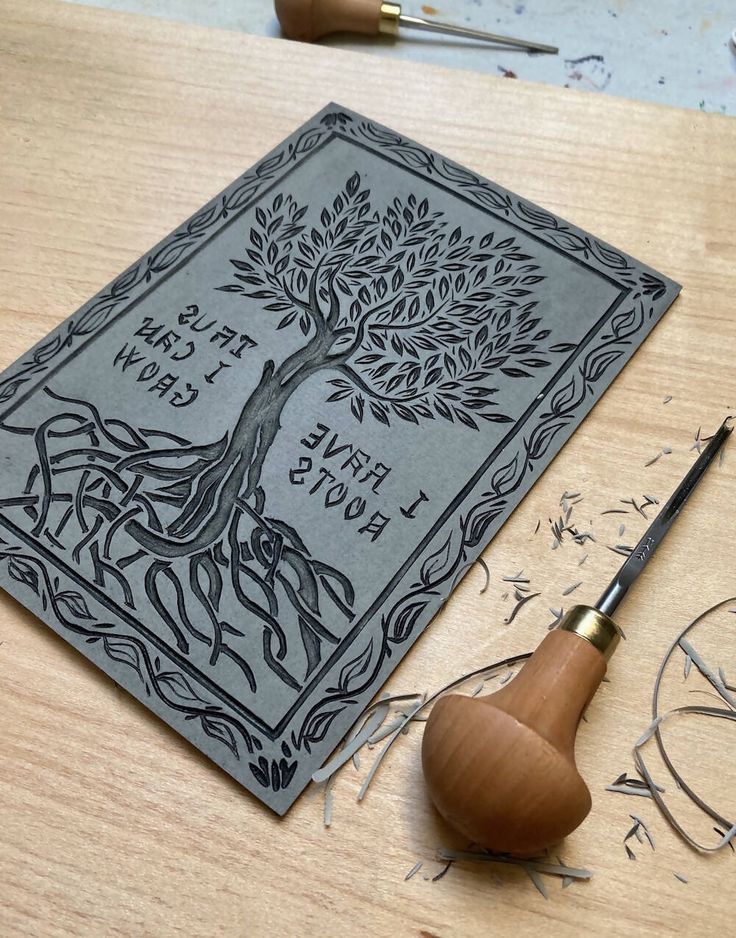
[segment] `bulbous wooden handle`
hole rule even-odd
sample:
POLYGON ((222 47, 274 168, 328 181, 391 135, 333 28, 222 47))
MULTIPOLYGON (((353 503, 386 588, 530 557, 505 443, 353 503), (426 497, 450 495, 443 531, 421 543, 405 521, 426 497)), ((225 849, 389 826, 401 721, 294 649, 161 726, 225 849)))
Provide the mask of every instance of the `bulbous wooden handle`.
POLYGON ((302 41, 313 41, 333 32, 349 32, 369 34, 375 34, 379 32, 381 17, 381 0, 275 0, 275 10, 284 34, 289 38, 302 41))
POLYGON ((431 797, 442 816, 472 842, 495 851, 530 856, 559 841, 583 822, 591 807, 590 794, 574 763, 575 736, 580 718, 606 672, 606 658, 583 628, 574 626, 594 622, 605 625, 608 647, 614 647, 617 633, 612 622, 591 607, 576 606, 556 630, 548 634, 516 677, 500 690, 481 699, 452 694, 440 699, 432 710, 425 728, 422 750, 423 769, 431 797))

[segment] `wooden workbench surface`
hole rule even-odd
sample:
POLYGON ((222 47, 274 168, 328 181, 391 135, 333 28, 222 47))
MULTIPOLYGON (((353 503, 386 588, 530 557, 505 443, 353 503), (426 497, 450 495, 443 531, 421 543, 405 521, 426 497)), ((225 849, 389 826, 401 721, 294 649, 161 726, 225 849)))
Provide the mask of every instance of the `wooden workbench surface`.
MULTIPOLYGON (((641 514, 601 515, 627 497, 666 496, 693 460, 693 434, 701 424, 705 436, 736 406, 734 271, 736 264, 736 120, 172 24, 57 3, 0 1, 0 369, 12 361, 190 213, 331 99, 362 111, 560 214, 683 283, 683 294, 485 553, 492 579, 482 595, 483 571, 473 571, 388 683, 393 692, 433 689, 465 671, 536 645, 551 619, 546 608, 593 600, 620 559, 605 546, 633 542, 645 528, 641 514), (584 551, 569 543, 551 552, 549 523, 565 490, 584 493, 574 519, 598 538, 584 551), (523 568, 542 595, 505 626, 510 606, 501 578, 523 568), (562 590, 582 579, 573 598, 562 590), (673 451, 644 467, 665 446, 673 451)), ((670 640, 701 609, 736 593, 736 454, 732 447, 721 466, 714 468, 618 617, 628 634, 578 736, 578 762, 593 791, 593 814, 558 851, 567 863, 592 869, 593 879, 565 889, 549 878, 547 902, 520 869, 457 865, 436 883, 438 845, 460 845, 432 813, 421 785, 419 724, 395 746, 361 805, 354 800, 361 776, 347 768, 336 784, 333 825, 323 829, 321 793, 313 785, 281 821, 5 594, 0 598, 0 935, 463 936, 498 934, 686 934, 732 928, 734 854, 697 855, 676 838, 650 800, 603 791, 620 772, 632 772, 631 746, 650 720, 651 684, 670 640), (633 813, 643 817, 657 846, 629 841, 638 859, 628 860, 623 844, 633 813), (418 860, 425 865, 409 882, 403 877, 418 860)), ((683 732, 683 774, 715 798, 726 817, 736 817, 733 723, 683 732)), ((703 634, 713 662, 732 674, 736 663, 736 616, 721 616, 716 633, 703 634)), ((687 814, 695 831, 714 844, 713 823, 687 814)), ((693 702, 682 686, 681 660, 672 691, 674 703, 693 702)))

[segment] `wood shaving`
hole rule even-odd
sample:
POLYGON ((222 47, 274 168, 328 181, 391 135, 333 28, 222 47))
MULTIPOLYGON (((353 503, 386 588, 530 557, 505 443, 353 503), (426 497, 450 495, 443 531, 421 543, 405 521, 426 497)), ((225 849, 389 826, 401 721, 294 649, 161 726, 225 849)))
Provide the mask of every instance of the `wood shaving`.
POLYGON ((324 797, 323 820, 324 826, 329 828, 331 826, 332 818, 334 796, 333 795, 334 775, 328 778, 324 791, 324 797))
MULTIPOLYGON (((712 829, 720 836, 726 840, 726 834, 721 830, 717 826, 712 829)), ((733 839, 729 839, 728 844, 732 852, 736 852, 736 848, 734 848, 733 839)))
POLYGON ((382 703, 370 716, 363 726, 338 753, 334 758, 312 774, 312 781, 319 783, 326 781, 340 768, 351 759, 364 744, 369 741, 375 732, 383 723, 389 713, 389 703, 382 703))
POLYGON ((608 549, 617 554, 628 557, 632 553, 633 548, 626 545, 622 545, 610 546, 609 544, 608 549))
POLYGON ((686 638, 687 634, 708 615, 733 602, 736 597, 731 597, 706 609, 681 630, 671 644, 664 656, 655 679, 652 697, 652 707, 653 721, 634 746, 633 755, 637 770, 649 787, 652 797, 663 816, 673 830, 690 846, 703 852, 716 852, 729 845, 736 836, 736 824, 727 820, 689 788, 669 757, 660 730, 661 723, 684 715, 692 714, 736 721, 736 712, 729 691, 698 654, 686 638), (667 768, 679 789, 685 793, 691 801, 717 821, 720 827, 714 829, 721 836, 721 840, 713 846, 707 846, 695 840, 685 829, 665 803, 655 785, 644 759, 642 749, 653 736, 656 740, 658 750, 667 768), (678 645, 683 650, 728 705, 728 709, 720 707, 694 705, 678 707, 662 714, 658 713, 660 688, 664 671, 678 645))
POLYGON ((574 584, 570 586, 563 590, 562 595, 565 596, 569 595, 581 586, 583 581, 579 581, 574 584))
POLYGON ((445 848, 440 848, 437 852, 438 860, 470 861, 511 865, 531 868, 538 873, 583 881, 589 880, 593 874, 589 869, 569 867, 563 864, 555 864, 543 859, 527 859, 484 851, 457 850, 445 848))
POLYGON ((404 878, 405 882, 409 880, 421 869, 423 865, 422 861, 417 861, 411 869, 407 873, 404 878))
POLYGON ((532 867, 525 864, 524 869, 531 880, 535 887, 546 901, 549 897, 545 885, 539 873, 532 867))
POLYGON ((490 583, 490 572, 488 567, 485 561, 481 558, 477 558, 476 563, 480 565, 484 571, 485 575, 485 582, 483 586, 480 590, 481 595, 485 593, 490 583))
POLYGON ((362 801, 366 793, 369 786, 393 743, 403 730, 405 721, 407 724, 412 716, 422 708, 424 701, 411 708, 405 719, 400 721, 398 726, 389 736, 385 745, 373 762, 359 790, 357 800, 362 801))
POLYGON ((447 862, 444 868, 434 876, 432 878, 432 882, 437 882, 443 878, 447 873, 455 861, 451 859, 447 861, 447 862))
POLYGON ((648 798, 652 798, 651 792, 647 789, 636 789, 621 785, 610 784, 612 785, 606 785, 604 790, 617 793, 648 798))
MULTIPOLYGON (((368 717, 380 707, 398 702, 414 701, 412 704, 395 724, 384 746, 372 764, 362 784, 357 797, 357 801, 362 801, 371 783, 390 748, 412 721, 421 719, 420 712, 429 707, 444 694, 457 689, 474 678, 488 680, 504 668, 508 669, 527 660, 532 652, 512 656, 463 675, 444 686, 430 696, 414 694, 387 695, 369 705, 357 719, 350 734, 346 737, 346 743, 350 742, 358 731, 365 739, 364 744, 368 749, 372 745, 365 736, 365 729, 368 717)), ((333 770, 330 779, 335 777, 336 770, 333 770)), ((325 767, 320 772, 324 775, 325 767)), ((349 760, 343 759, 341 764, 349 760)), ((344 749, 337 758, 342 756, 344 749)))
POLYGON ((728 691, 723 680, 720 675, 716 675, 708 666, 699 654, 687 640, 682 638, 678 643, 681 648, 691 660, 700 672, 730 707, 736 710, 736 699, 728 691))
MULTIPOLYGON (((622 788, 632 790, 643 791, 650 796, 649 785, 643 779, 637 778, 631 778, 627 777, 627 773, 623 772, 610 786, 607 786, 607 790, 618 790, 622 788)), ((657 784, 656 788, 659 792, 664 793, 665 789, 657 784)))
POLYGON ((519 611, 526 603, 540 595, 538 591, 537 593, 531 593, 520 598, 509 616, 504 619, 504 624, 511 624, 516 617, 519 611))
MULTIPOLYGON (((562 880, 562 888, 564 889, 569 887, 575 881, 570 875, 565 875, 562 880)), ((566 865, 562 859, 558 856, 557 858, 558 862, 561 867, 566 868, 566 865)))
POLYGON ((644 835, 647 839, 652 849, 655 850, 655 844, 654 839, 646 823, 638 815, 630 814, 630 818, 634 821, 637 828, 637 835, 641 831, 643 831, 644 835))

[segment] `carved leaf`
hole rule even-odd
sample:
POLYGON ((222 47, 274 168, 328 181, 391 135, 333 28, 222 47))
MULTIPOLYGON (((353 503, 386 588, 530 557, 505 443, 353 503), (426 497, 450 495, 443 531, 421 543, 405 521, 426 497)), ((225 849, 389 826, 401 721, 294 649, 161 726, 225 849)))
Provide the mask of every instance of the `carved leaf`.
POLYGON ((31 588, 33 592, 37 595, 39 594, 39 576, 38 572, 33 566, 18 558, 11 558, 8 563, 8 572, 11 578, 31 588))
POLYGON ((176 672, 163 672, 158 677, 158 684, 169 688, 177 699, 192 702, 207 702, 195 692, 190 683, 184 675, 176 672))
POLYGON ((421 582, 426 586, 430 585, 434 576, 442 572, 449 562, 452 540, 452 530, 442 545, 437 551, 429 556, 424 562, 421 569, 420 576, 421 582))
POLYGON ((491 482, 491 489, 496 493, 501 494, 505 494, 505 489, 514 479, 516 474, 518 462, 518 453, 512 461, 507 464, 496 471, 493 476, 491 482))
POLYGON ((93 617, 90 612, 85 599, 81 594, 75 591, 66 591, 57 594, 55 598, 58 603, 66 607, 71 614, 80 619, 91 620, 93 617))
POLYGON ((408 605, 403 609, 396 618, 390 637, 394 643, 400 643, 404 641, 411 635, 415 625, 421 614, 425 609, 427 605, 427 601, 419 601, 408 605))
POLYGON ((143 680, 143 675, 141 665, 139 651, 137 647, 129 641, 109 636, 104 636, 103 643, 107 655, 113 660, 133 668, 143 680))
POLYGON ((365 674, 368 669, 370 663, 373 650, 373 639, 371 639, 368 645, 354 658, 346 663, 341 670, 338 681, 338 686, 339 690, 346 693, 350 693, 350 686, 353 681, 365 674))
POLYGON ((42 364, 47 362, 55 356, 62 346, 62 339, 58 334, 50 341, 40 346, 33 355, 33 361, 37 364, 42 364))
POLYGON ((20 386, 28 380, 28 378, 15 378, 17 379, 0 384, 0 403, 10 400, 15 394, 20 386))
POLYGON ((235 737, 231 729, 227 724, 208 715, 203 714, 200 717, 202 727, 206 735, 224 744, 232 752, 235 757, 239 759, 239 753, 235 737))
POLYGON ((331 725, 334 720, 342 710, 342 708, 332 709, 318 714, 310 720, 304 735, 304 740, 313 743, 321 742, 325 737, 331 725))
POLYGON ((270 781, 269 764, 267 759, 263 755, 258 759, 258 763, 253 762, 249 763, 249 767, 254 777, 262 787, 269 787, 270 781))

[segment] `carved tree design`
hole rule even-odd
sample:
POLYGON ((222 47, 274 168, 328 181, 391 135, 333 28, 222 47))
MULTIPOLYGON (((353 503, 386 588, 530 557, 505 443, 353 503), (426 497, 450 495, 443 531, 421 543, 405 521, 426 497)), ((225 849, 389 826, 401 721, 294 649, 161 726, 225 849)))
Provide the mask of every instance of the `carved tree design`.
MULTIPOLYGON (((388 426, 393 418, 413 422, 438 416, 478 429, 478 421, 509 422, 512 418, 499 410, 492 398, 499 389, 489 385, 495 373, 520 379, 549 364, 543 344, 551 332, 540 327, 532 288, 545 278, 512 237, 500 238, 492 231, 480 238, 449 226, 442 212, 432 212, 427 200, 396 198, 381 212, 371 206, 369 189, 361 189, 359 173, 354 173, 330 205, 322 207, 319 225, 301 224, 309 208, 278 194, 269 208, 258 208, 245 259, 232 259, 236 281, 218 289, 264 301, 266 310, 283 314, 276 328, 298 327, 309 340, 289 367, 312 367, 317 355, 321 368, 336 371, 330 401, 345 400, 359 422, 368 414, 388 426)), ((557 346, 550 351, 562 352, 570 346, 557 346)))
POLYGON ((242 258, 232 259, 233 281, 216 288, 280 316, 275 328, 299 330, 304 340, 280 363, 268 359, 233 428, 222 439, 202 444, 102 416, 93 405, 46 390, 63 407, 32 433, 38 457, 22 495, 13 501, 32 518, 34 535, 71 540, 73 562, 91 564, 96 582, 133 606, 128 568, 139 570, 149 601, 185 655, 192 639, 209 647, 212 666, 223 654, 238 665, 254 693, 257 686, 254 670, 241 652, 253 646, 252 628, 261 629, 262 662, 284 683, 297 691, 322 660, 324 644, 338 644, 335 611, 347 621, 353 618, 354 590, 345 574, 312 556, 299 531, 267 513, 261 475, 287 402, 310 377, 329 374, 329 401, 347 405, 356 420, 373 419, 385 425, 443 419, 477 431, 482 421, 504 423, 512 420, 495 401, 497 374, 521 380, 550 364, 550 353, 565 353, 571 346, 545 346, 550 331, 541 327, 533 288, 545 278, 515 239, 491 231, 481 237, 450 226, 443 213, 411 194, 379 208, 356 172, 315 219, 289 195, 277 194, 268 206, 257 207, 242 258), (222 618, 224 590, 245 612, 247 634, 222 618), (63 479, 71 480, 71 493, 60 490, 63 479))

